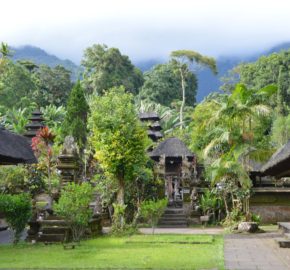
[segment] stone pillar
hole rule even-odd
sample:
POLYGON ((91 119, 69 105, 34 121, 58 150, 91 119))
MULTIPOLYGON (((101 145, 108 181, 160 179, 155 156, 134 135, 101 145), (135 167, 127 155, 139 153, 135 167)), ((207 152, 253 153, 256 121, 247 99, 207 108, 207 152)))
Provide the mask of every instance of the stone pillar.
POLYGON ((69 183, 74 182, 78 182, 77 175, 79 168, 78 162, 79 158, 78 153, 78 149, 73 137, 71 136, 66 136, 64 144, 63 149, 60 155, 58 156, 57 169, 60 170, 61 178, 61 186, 62 188, 68 184, 69 183))

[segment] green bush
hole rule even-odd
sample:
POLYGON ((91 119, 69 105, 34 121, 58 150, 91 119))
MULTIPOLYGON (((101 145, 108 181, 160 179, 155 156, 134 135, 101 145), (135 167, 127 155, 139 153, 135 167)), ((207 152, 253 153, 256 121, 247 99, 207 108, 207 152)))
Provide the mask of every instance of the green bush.
POLYGON ((168 203, 167 197, 166 199, 163 199, 155 201, 153 200, 145 201, 141 204, 141 208, 140 215, 146 220, 151 223, 152 230, 152 234, 154 234, 154 231, 159 219, 162 215, 168 203))
POLYGON ((22 194, 14 195, 6 194, 0 195, 0 212, 4 213, 6 220, 9 226, 13 230, 14 236, 14 242, 15 244, 19 242, 22 233, 27 223, 31 217, 32 213, 32 206, 31 199, 28 194, 22 194))
POLYGON ((28 177, 27 169, 25 167, 21 166, 1 166, 0 169, 0 189, 5 193, 18 193, 22 192, 25 188, 28 177))
POLYGON ((258 225, 261 221, 261 219, 260 215, 254 214, 254 212, 251 216, 251 221, 254 222, 258 223, 258 225))
POLYGON ((113 220, 112 231, 114 234, 119 234, 123 233, 126 229, 125 216, 125 212, 127 205, 121 204, 117 204, 113 203, 114 212, 113 216, 113 220))
POLYGON ((67 222, 72 232, 73 241, 79 242, 83 235, 87 227, 92 216, 92 212, 88 205, 92 199, 93 189, 90 184, 86 183, 78 184, 72 183, 67 185, 61 193, 61 196, 58 202, 54 205, 54 209, 55 213, 63 217, 67 222))
POLYGON ((201 195, 200 202, 200 206, 204 215, 208 215, 213 214, 218 204, 218 199, 216 195, 209 190, 207 188, 202 196, 201 195))

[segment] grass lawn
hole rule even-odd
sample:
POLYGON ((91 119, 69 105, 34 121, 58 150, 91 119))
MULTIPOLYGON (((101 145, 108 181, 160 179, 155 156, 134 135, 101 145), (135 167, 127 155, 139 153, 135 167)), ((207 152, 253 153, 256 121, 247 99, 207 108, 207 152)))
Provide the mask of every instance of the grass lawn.
POLYGON ((0 245, 0 268, 37 268, 41 269, 50 268, 67 268, 74 269, 78 268, 127 269, 210 269, 224 269, 223 242, 223 236, 219 235, 215 236, 203 235, 136 235, 129 237, 114 237, 106 236, 82 242, 80 246, 73 250, 64 250, 62 245, 50 245, 46 246, 41 244, 34 245, 26 244, 21 244, 15 247, 11 245, 0 245))

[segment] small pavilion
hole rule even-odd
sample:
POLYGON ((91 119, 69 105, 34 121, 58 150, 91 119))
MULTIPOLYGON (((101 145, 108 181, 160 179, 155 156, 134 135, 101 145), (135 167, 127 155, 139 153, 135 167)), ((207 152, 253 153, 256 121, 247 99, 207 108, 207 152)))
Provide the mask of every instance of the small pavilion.
POLYGON ((254 172, 255 177, 252 190, 254 194, 251 196, 250 203, 250 207, 251 211, 261 216, 263 222, 270 223, 282 221, 290 221, 290 141, 276 151, 267 162, 254 172))

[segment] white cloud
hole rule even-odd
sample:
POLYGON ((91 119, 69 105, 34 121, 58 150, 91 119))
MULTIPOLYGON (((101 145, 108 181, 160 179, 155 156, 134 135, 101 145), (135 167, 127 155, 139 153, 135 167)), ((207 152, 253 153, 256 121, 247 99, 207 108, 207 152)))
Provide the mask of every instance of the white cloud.
POLYGON ((115 0, 100 1, 88 0, 61 1, 53 0, 48 1, 30 0, 10 0, 1 3, 0 30, 0 39, 12 45, 32 44, 43 48, 59 56, 79 61, 85 48, 95 43, 103 43, 117 47, 134 59, 141 59, 157 57, 166 57, 171 50, 186 48, 200 51, 205 54, 216 56, 223 54, 248 53, 267 47, 280 42, 290 40, 290 18, 289 14, 290 2, 283 0, 250 0, 202 0, 115 0))

